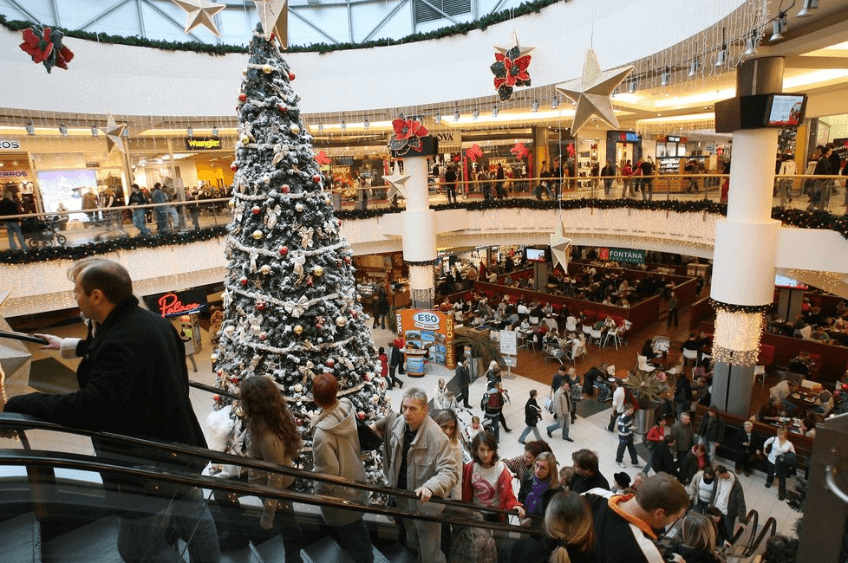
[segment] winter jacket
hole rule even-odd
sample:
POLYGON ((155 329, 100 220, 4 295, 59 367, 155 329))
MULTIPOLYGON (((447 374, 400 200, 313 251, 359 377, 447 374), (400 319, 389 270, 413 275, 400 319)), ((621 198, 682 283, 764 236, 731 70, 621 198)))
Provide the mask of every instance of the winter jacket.
POLYGON ((563 417, 569 416, 571 405, 570 397, 568 391, 561 387, 559 388, 553 397, 554 410, 558 420, 563 420, 563 417))
POLYGON ((550 485, 543 491, 540 501, 532 511, 526 501, 528 495, 532 492, 535 479, 535 475, 530 474, 527 478, 522 481, 518 495, 518 500, 526 509, 528 515, 532 514, 541 518, 534 520, 534 524, 540 527, 542 522, 542 518, 548 505, 552 497, 556 494, 565 490, 561 487, 551 487, 550 485))
POLYGON ((705 415, 702 420, 698 433, 699 436, 704 440, 708 442, 722 442, 724 435, 725 425, 722 419, 718 416, 713 418, 708 415, 705 415))
POLYGON ((651 453, 651 466, 656 473, 664 472, 669 474, 678 479, 680 478, 679 472, 674 460, 673 454, 669 448, 665 443, 662 442, 655 446, 651 453))
MULTIPOLYGON (((699 499, 699 491, 703 478, 703 470, 696 473, 692 478, 687 488, 687 491, 692 502, 694 505, 699 499)), ((715 485, 712 490, 712 494, 708 505, 713 506, 721 480, 716 477, 712 480, 715 485)))
MULTIPOLYGON (((499 461, 494 463, 501 465, 502 470, 498 476, 497 485, 498 491, 500 498, 500 504, 497 508, 505 510, 511 510, 522 505, 515 496, 513 489, 512 482, 513 477, 506 465, 499 461)), ((462 498, 463 502, 472 503, 474 495, 474 486, 472 480, 474 471, 475 461, 465 463, 462 474, 462 498)), ((505 518, 500 518, 505 522, 505 518)))
POLYGON ((671 426, 670 434, 675 437, 678 452, 684 452, 690 450, 694 442, 694 432, 691 426, 691 423, 687 425, 683 425, 678 421, 671 426))
MULTIPOLYGON (((343 398, 331 409, 323 410, 314 423, 313 448, 314 472, 334 476, 338 476, 362 482, 368 480, 360 457, 361 453, 355 417, 355 409, 349 399, 343 398)), ((365 504, 368 498, 367 491, 319 481, 315 481, 315 489, 316 493, 330 496, 365 504)), ((343 526, 358 521, 364 513, 330 507, 321 507, 322 515, 326 523, 332 526, 343 526)))
POLYGON ((743 487, 738 479, 734 479, 734 483, 730 492, 726 516, 729 522, 733 523, 736 518, 744 518, 747 513, 747 509, 745 500, 743 487))
MULTIPOLYGON (((686 455, 680 467, 680 473, 679 478, 682 483, 685 484, 689 483, 696 473, 700 471, 697 457, 694 452, 690 450, 686 455)), ((705 453, 704 460, 705 467, 710 464, 709 455, 705 453)))
POLYGON ((524 408, 525 412, 525 424, 532 427, 536 426, 541 417, 541 411, 535 398, 529 398, 526 403, 524 408))

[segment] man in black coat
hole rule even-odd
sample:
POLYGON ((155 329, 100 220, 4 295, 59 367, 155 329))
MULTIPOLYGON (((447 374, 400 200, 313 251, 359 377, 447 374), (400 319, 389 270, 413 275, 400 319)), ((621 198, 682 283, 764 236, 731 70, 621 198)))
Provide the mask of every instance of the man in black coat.
POLYGON ((736 433, 736 447, 737 457, 735 470, 737 474, 744 472, 745 476, 750 476, 752 465, 752 459, 760 453, 763 446, 763 439, 752 431, 754 426, 751 421, 745 421, 742 431, 736 433))
POLYGON ((571 480, 570 485, 572 491, 581 494, 595 488, 610 489, 609 482, 599 471, 599 461, 596 453, 588 449, 581 449, 574 452, 572 456, 574 475, 571 480))
POLYGON ((663 439, 662 443, 657 445, 651 452, 651 466, 656 473, 664 472, 669 474, 679 480, 679 472, 672 452, 676 452, 676 441, 674 436, 666 435, 663 439))
MULTIPOLYGON (((96 328, 89 339, 68 342, 46 334, 50 349, 63 349, 84 357, 77 370, 79 391, 62 395, 34 393, 11 398, 5 408, 7 412, 26 414, 67 426, 126 435, 156 441, 176 442, 206 448, 206 443, 190 401, 184 345, 171 323, 162 317, 141 308, 132 293, 132 282, 126 269, 114 262, 96 259, 86 261, 84 267, 71 267, 70 274, 75 283, 74 294, 81 312, 96 328)), ((110 507, 120 511, 118 550, 125 560, 179 558, 169 541, 172 532, 188 543, 191 562, 219 561, 220 556, 215 525, 203 497, 198 490, 162 486, 158 496, 151 494, 150 482, 108 475, 102 475, 110 507), (128 507, 126 494, 145 493, 149 493, 128 507)), ((92 443, 98 454, 142 465, 180 470, 179 463, 158 450, 136 448, 128 452, 128 446, 95 438, 92 443)))
POLYGON ((471 382, 471 379, 468 367, 468 356, 462 356, 457 366, 455 374, 458 385, 460 389, 460 394, 456 398, 457 403, 462 401, 464 408, 472 408, 468 401, 469 397, 469 386, 471 382))

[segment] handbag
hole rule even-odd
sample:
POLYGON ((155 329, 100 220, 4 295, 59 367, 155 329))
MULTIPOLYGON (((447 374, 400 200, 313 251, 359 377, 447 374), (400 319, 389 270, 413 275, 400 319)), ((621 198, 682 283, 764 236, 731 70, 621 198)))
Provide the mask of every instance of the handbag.
POLYGON ((765 446, 764 450, 763 450, 766 455, 768 455, 772 452, 773 442, 774 438, 772 438, 765 446))
POLYGON ((371 429, 369 425, 357 417, 356 416, 357 432, 361 451, 369 451, 378 450, 383 444, 383 439, 371 429))
POLYGON ((545 410, 552 414, 554 413, 554 408, 553 401, 551 397, 548 397, 545 402, 544 405, 545 410))

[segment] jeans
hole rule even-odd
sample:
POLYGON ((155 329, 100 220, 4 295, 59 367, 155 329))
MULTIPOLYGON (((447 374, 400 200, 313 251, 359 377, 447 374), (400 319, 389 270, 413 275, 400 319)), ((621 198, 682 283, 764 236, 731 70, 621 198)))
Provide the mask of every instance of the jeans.
MULTIPOLYGON (((215 495, 215 500, 225 519, 225 527, 220 531, 251 540, 256 545, 268 540, 274 535, 279 534, 283 542, 285 553, 285 563, 303 563, 300 553, 305 544, 301 529, 296 519, 290 503, 282 503, 276 510, 272 527, 269 531, 261 528, 257 519, 247 519, 242 511, 240 503, 238 499, 231 500, 226 493, 218 491, 215 495)), ((195 563, 193 558, 190 563, 195 563)))
POLYGON ((699 442, 707 447, 709 455, 710 460, 715 460, 715 454, 718 443, 714 441, 707 441, 700 437, 699 442))
POLYGON ((562 427, 562 439, 566 439, 569 437, 570 421, 570 416, 567 412, 559 417, 559 420, 553 424, 547 427, 547 431, 549 434, 558 428, 562 427))
POLYGON ((167 207, 167 213, 169 220, 170 224, 170 228, 177 229, 180 225, 180 219, 179 215, 174 207, 167 207))
POLYGON ((168 212, 164 208, 160 207, 155 209, 157 226, 157 232, 165 232, 168 228, 168 212))
POLYGON ((599 395, 598 402, 606 402, 609 398, 610 394, 610 390, 609 386, 602 382, 597 381, 593 384, 599 389, 599 395))
MULTIPOLYGON (((407 548, 418 552, 418 563, 446 563, 446 558, 440 548, 441 529, 442 523, 421 520, 403 519, 406 531, 406 542, 407 548)), ((420 510, 420 504, 417 500, 402 498, 397 498, 398 507, 407 510, 420 510)))
POLYGON ((26 251, 27 247, 25 239, 19 222, 15 220, 16 221, 5 221, 10 249, 11 250, 17 250, 17 246, 15 236, 20 241, 21 249, 22 250, 26 251))
POLYGON ((355 522, 344 526, 336 526, 335 530, 339 544, 355 563, 373 563, 373 551, 369 533, 363 519, 360 519, 355 522))
POLYGON ((494 435, 497 441, 499 441, 500 426, 498 425, 500 414, 492 414, 494 415, 485 414, 483 421, 484 426, 487 423, 491 425, 491 431, 494 435))
POLYGON ((616 463, 622 463, 625 449, 626 448, 630 455, 632 464, 637 466, 639 462, 634 443, 634 440, 632 435, 623 438, 619 436, 619 444, 617 449, 616 458, 616 463))
POLYGON ((197 491, 188 499, 176 501, 155 514, 139 518, 121 518, 119 522, 118 543, 117 547, 120 555, 127 562, 141 561, 148 562, 174 562, 183 561, 175 546, 168 543, 169 530, 175 532, 177 536, 188 544, 190 563, 218 562, 220 558, 217 530, 207 504, 201 493, 197 491))
POLYGON ((144 235, 149 235, 151 231, 146 227, 145 214, 145 210, 142 209, 132 210, 132 221, 135 227, 144 235))
POLYGON ((641 181, 642 201, 647 200, 651 202, 652 198, 653 187, 652 180, 644 177, 641 181), (647 190, 645 189, 647 185, 647 190))
POLYGON ((613 180, 609 180, 605 179, 604 181, 603 179, 604 185, 604 187, 605 195, 609 197, 612 186, 613 180))
POLYGON ((537 427, 535 426, 527 426, 519 437, 518 439, 519 443, 523 443, 528 434, 532 431, 537 441, 538 440, 542 440, 540 433, 537 427))

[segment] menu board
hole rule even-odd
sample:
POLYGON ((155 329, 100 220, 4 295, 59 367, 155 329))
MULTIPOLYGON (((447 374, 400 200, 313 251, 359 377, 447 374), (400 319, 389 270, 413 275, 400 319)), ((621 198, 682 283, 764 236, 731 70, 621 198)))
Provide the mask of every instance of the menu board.
POLYGON ((803 111, 805 99, 805 95, 776 94, 773 95, 767 123, 768 127, 790 127, 799 125, 803 116, 803 111))

